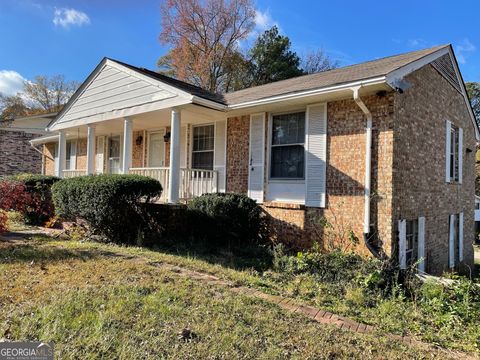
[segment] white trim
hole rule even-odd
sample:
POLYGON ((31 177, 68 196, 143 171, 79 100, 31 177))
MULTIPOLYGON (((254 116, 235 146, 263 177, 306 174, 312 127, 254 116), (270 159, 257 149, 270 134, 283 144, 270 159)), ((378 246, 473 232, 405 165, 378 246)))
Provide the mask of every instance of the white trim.
POLYGON ((450 52, 448 47, 444 47, 440 49, 419 59, 412 62, 400 68, 389 73, 386 77, 386 82, 394 88, 397 87, 397 82, 402 79, 406 76, 446 54, 450 52))
POLYGON ((328 147, 327 139, 328 127, 327 110, 328 106, 326 102, 321 103, 313 104, 307 106, 305 113, 305 133, 304 154, 305 166, 304 170, 305 192, 305 205, 311 207, 315 207, 324 208, 326 205, 326 178, 327 156, 327 145, 328 147), (310 114, 311 108, 317 106, 323 106, 325 123, 325 142, 323 150, 321 154, 320 160, 324 162, 322 171, 323 183, 323 188, 319 199, 314 201, 309 199, 308 195, 309 191, 309 179, 310 177, 308 172, 309 166, 308 161, 310 149, 310 114))
POLYGON ((264 186, 265 182, 265 128, 266 112, 261 112, 257 113, 250 114, 249 125, 249 147, 248 170, 248 196, 253 199, 257 201, 257 203, 263 203, 265 196, 264 186), (262 138, 261 157, 261 161, 254 164, 252 161, 252 118, 255 116, 261 116, 263 121, 262 120, 261 140, 262 138), (260 197, 256 197, 253 193, 251 189, 251 174, 253 166, 261 167, 262 171, 262 189, 260 197))
POLYGON ((400 269, 405 269, 407 268, 406 259, 406 221, 407 220, 403 219, 398 221, 399 243, 399 265, 400 269))
POLYGON ((352 82, 344 84, 331 86, 327 87, 293 93, 278 95, 262 99, 249 101, 241 103, 229 105, 228 110, 242 109, 242 108, 255 106, 269 104, 286 100, 293 99, 297 99, 310 96, 325 94, 342 90, 347 90, 353 86, 357 86, 376 85, 380 84, 385 83, 386 77, 384 76, 374 78, 352 82))
POLYGON ((48 135, 40 137, 38 137, 29 141, 31 145, 39 145, 54 142, 58 142, 58 134, 56 135, 48 135))
POLYGON ((458 248, 459 254, 459 261, 462 262, 464 258, 464 213, 462 212, 458 214, 459 220, 459 229, 458 234, 459 240, 458 238, 459 250, 458 248))
POLYGON ((459 133, 458 136, 458 150, 457 148, 458 154, 458 183, 462 185, 463 171, 463 130, 462 128, 458 128, 459 133))
POLYGON ((425 273, 426 269, 425 268, 426 263, 425 246, 425 217, 419 217, 418 220, 418 248, 417 252, 418 264, 418 271, 421 273, 425 273))
POLYGON ((455 216, 456 215, 452 214, 449 217, 449 266, 450 268, 454 268, 455 264, 455 256, 454 241, 455 229, 454 224, 455 220, 455 216))
POLYGON ((446 123, 446 140, 445 144, 446 158, 445 179, 446 182, 449 183, 451 182, 450 169, 451 165, 451 161, 450 157, 451 153, 451 140, 452 142, 451 135, 451 130, 452 126, 451 122, 447 120, 446 123))

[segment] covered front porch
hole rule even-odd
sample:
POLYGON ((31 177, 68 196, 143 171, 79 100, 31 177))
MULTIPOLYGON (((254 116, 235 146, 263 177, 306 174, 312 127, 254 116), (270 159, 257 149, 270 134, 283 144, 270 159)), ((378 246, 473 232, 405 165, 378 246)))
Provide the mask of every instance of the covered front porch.
POLYGON ((148 176, 156 179, 162 184, 163 190, 160 201, 170 203, 185 202, 201 194, 224 191, 225 187, 226 121, 223 114, 191 105, 190 107, 164 109, 138 114, 132 116, 104 121, 93 124, 73 127, 59 131, 55 154, 55 174, 64 178, 106 173, 133 174, 148 176))
MULTIPOLYGON (((160 201, 176 203, 207 193, 225 191, 226 133, 226 107, 221 97, 194 86, 145 69, 136 67, 110 59, 104 58, 72 97, 48 128, 50 135, 44 139, 46 156, 52 160, 47 172, 64 178, 109 173, 145 175, 157 179, 162 184, 163 192, 160 201)), ((36 144, 42 144, 42 139, 35 139, 36 144)))

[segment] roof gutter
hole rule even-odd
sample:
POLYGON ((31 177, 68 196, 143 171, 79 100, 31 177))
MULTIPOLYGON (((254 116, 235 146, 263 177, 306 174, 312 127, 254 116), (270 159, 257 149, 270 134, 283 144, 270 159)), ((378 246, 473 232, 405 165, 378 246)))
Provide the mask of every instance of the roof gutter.
POLYGON ((350 90, 354 87, 358 86, 363 87, 363 86, 376 85, 381 84, 386 82, 386 76, 382 76, 374 78, 358 81, 316 89, 299 92, 292 93, 270 97, 262 99, 256 100, 235 104, 229 105, 227 110, 232 110, 255 106, 268 104, 282 101, 301 98, 311 96, 331 93, 336 92, 343 90, 350 90))
POLYGON ((192 103, 200 105, 206 107, 216 110, 225 111, 227 110, 227 105, 226 105, 210 100, 194 95, 193 94, 191 99, 192 103))

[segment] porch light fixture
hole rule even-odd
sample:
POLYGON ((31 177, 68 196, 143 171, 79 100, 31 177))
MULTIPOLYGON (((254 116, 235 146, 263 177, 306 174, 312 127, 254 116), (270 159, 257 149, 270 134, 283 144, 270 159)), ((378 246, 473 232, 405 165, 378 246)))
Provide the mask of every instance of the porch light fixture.
POLYGON ((168 143, 170 140, 171 136, 171 132, 166 132, 166 134, 164 136, 164 142, 168 143))
POLYGON ((139 135, 136 139, 136 145, 139 146, 142 144, 143 139, 142 135, 139 135))

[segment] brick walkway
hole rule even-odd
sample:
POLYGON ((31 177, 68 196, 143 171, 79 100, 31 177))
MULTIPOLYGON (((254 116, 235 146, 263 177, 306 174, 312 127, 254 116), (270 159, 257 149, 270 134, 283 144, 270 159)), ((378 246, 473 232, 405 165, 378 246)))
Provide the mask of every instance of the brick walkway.
MULTIPOLYGON (((268 302, 275 304, 288 311, 302 314, 316 322, 323 324, 332 325, 342 329, 353 331, 359 333, 371 333, 377 331, 374 327, 360 323, 355 321, 312 306, 301 304, 290 298, 274 295, 267 294, 255 289, 240 286, 236 286, 230 282, 212 275, 187 269, 179 266, 156 262, 147 262, 153 266, 159 266, 164 267, 174 272, 179 275, 187 277, 214 285, 228 287, 232 292, 261 299, 268 302)), ((430 347, 430 345, 410 337, 391 334, 386 334, 389 338, 401 341, 409 344, 413 344, 430 347)))

